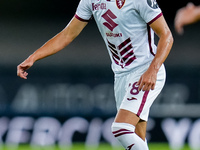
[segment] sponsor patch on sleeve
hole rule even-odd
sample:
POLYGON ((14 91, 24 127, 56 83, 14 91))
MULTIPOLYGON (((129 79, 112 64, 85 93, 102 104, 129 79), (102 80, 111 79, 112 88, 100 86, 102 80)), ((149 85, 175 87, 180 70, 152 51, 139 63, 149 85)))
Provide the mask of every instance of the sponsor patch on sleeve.
POLYGON ((155 9, 157 9, 159 7, 157 1, 155 0, 147 0, 148 5, 152 8, 155 9))

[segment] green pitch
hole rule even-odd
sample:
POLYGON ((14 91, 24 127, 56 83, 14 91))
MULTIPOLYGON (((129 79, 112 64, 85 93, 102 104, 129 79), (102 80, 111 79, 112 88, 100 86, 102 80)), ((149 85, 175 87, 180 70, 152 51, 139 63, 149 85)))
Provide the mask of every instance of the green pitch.
MULTIPOLYGON (((113 148, 109 145, 107 144, 100 144, 99 147, 85 147, 85 145, 83 144, 82 144, 79 143, 75 144, 71 147, 65 147, 61 148, 57 146, 45 147, 31 147, 28 145, 20 145, 19 147, 11 146, 5 146, 5 145, 0 147, 0 149, 7 150, 125 150, 121 147, 117 147, 113 148)), ((171 150, 168 145, 167 143, 149 143, 149 150, 171 150)), ((189 150, 191 149, 187 146, 180 150, 189 150)))

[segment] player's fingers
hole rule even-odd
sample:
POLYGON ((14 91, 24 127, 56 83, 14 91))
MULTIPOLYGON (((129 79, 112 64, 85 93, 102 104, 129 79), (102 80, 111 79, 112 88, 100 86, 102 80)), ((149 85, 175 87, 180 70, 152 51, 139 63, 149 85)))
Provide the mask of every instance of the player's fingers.
POLYGON ((176 26, 175 29, 178 34, 182 35, 184 32, 183 27, 181 26, 176 26))
POLYGON ((136 85, 137 87, 138 85, 138 89, 140 92, 143 86, 142 83, 142 78, 141 76, 139 80, 136 85))
POLYGON ((145 85, 142 81, 139 85, 138 89, 139 91, 143 90, 143 89, 145 85))
POLYGON ((154 90, 155 88, 155 84, 152 84, 151 88, 149 89, 154 90))
POLYGON ((23 68, 20 64, 18 67, 17 65, 17 76, 18 76, 24 79, 28 79, 27 78, 28 73, 25 71, 24 66, 23 68))
POLYGON ((22 72, 19 72, 18 76, 24 79, 28 79, 27 78, 28 73, 24 71, 20 71, 22 72))
POLYGON ((20 76, 21 72, 20 66, 18 64, 17 69, 17 76, 20 76))
POLYGON ((139 80, 136 85, 137 86, 139 86, 142 80, 142 78, 141 76, 139 80))
POLYGON ((23 79, 27 79, 28 74, 29 73, 25 72, 23 78, 23 79))
POLYGON ((24 71, 23 67, 20 65, 18 65, 17 68, 17 74, 18 76, 22 74, 24 71))
POLYGON ((141 91, 141 90, 144 91, 149 91, 151 88, 151 83, 143 80, 142 79, 139 85, 138 90, 141 91))
POLYGON ((183 34, 183 21, 182 21, 184 17, 184 12, 185 8, 181 8, 183 9, 179 9, 176 14, 174 21, 174 27, 177 33, 179 34, 183 34))
POLYGON ((175 28, 176 32, 181 35, 182 35, 184 31, 182 25, 178 24, 175 26, 175 28))
POLYGON ((181 28, 176 31, 178 32, 181 36, 184 32, 183 28, 181 28))
POLYGON ((192 8, 196 6, 191 2, 189 2, 186 6, 186 8, 192 8))
POLYGON ((182 34, 183 34, 183 29, 182 24, 179 19, 178 17, 176 20, 175 18, 175 25, 174 26, 177 33, 182 34))
POLYGON ((147 83, 148 84, 146 84, 143 86, 142 91, 149 91, 151 89, 151 85, 147 83))
POLYGON ((144 91, 148 91, 156 89, 155 88, 155 82, 146 82, 145 84, 144 82, 142 89, 140 90, 144 91))

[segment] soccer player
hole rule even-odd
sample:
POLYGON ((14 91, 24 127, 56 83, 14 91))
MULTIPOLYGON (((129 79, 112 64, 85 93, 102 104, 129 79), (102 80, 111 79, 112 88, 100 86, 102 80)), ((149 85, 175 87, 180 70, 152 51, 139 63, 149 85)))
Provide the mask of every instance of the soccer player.
POLYGON ((28 74, 26 70, 30 68, 37 60, 42 59, 48 56, 56 53, 61 50, 74 40, 88 23, 91 18, 94 18, 105 43, 112 62, 112 69, 115 75, 115 84, 114 86, 116 102, 118 112, 112 126, 112 131, 114 135, 127 150, 148 150, 147 142, 145 138, 146 134, 146 129, 150 107, 157 96, 161 91, 165 82, 165 69, 163 63, 167 57, 171 49, 173 42, 173 38, 170 30, 165 20, 161 10, 155 0, 81 0, 78 6, 76 13, 72 19, 64 29, 29 56, 25 61, 18 65, 17 70, 17 75, 26 80, 28 74), (154 32, 158 35, 159 39, 157 47, 154 43, 154 32))
POLYGON ((186 24, 187 25, 194 23, 200 20, 200 6, 196 6, 192 3, 188 3, 186 6, 178 10, 176 14, 174 23, 175 25, 175 29, 177 33, 182 34, 183 34, 184 31, 183 28, 186 24))

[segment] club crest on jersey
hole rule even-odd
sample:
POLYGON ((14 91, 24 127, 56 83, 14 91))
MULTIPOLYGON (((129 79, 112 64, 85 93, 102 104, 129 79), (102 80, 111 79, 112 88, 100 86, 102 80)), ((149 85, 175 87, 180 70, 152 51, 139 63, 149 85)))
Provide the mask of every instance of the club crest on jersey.
POLYGON ((120 9, 124 6, 125 2, 125 0, 116 0, 116 4, 119 9, 120 9))

